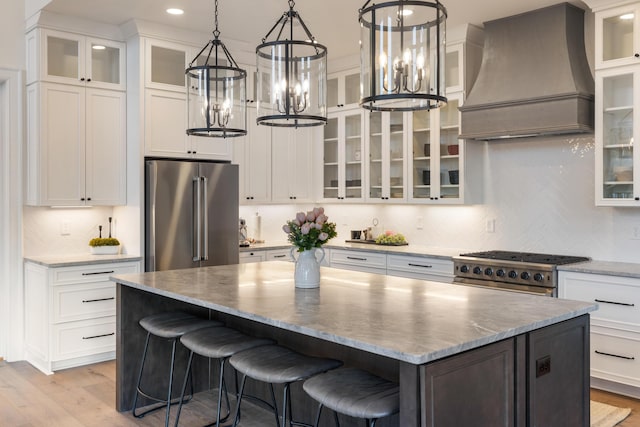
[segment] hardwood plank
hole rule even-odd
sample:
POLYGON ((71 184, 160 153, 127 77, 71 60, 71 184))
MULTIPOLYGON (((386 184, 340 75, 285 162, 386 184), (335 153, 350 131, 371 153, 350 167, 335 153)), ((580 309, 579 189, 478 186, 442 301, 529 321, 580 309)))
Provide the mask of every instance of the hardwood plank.
POLYGON ((591 399, 602 403, 620 407, 631 408, 631 414, 615 427, 636 427, 640 426, 640 400, 596 389, 591 389, 591 399))

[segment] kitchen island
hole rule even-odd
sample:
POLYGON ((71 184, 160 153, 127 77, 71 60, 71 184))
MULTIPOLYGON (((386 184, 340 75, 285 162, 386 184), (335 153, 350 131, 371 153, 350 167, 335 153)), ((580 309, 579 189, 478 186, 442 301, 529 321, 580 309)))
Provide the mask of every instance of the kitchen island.
MULTIPOLYGON (((401 413, 379 426, 510 425, 580 426, 589 424, 589 312, 597 309, 594 304, 462 286, 327 268, 322 268, 320 289, 295 289, 293 281, 294 264, 285 262, 257 263, 113 276, 117 286, 117 409, 122 411, 130 409, 145 334, 137 322, 144 316, 170 310, 185 310, 201 316, 223 320, 230 326, 255 335, 272 337, 282 344, 309 354, 338 358, 349 366, 359 366, 400 383, 401 413)), ((294 388, 296 417, 310 423, 316 406, 298 388, 294 388)), ((206 360, 199 360, 194 377, 196 390, 203 390, 216 383, 206 360)), ((159 361, 151 364, 148 372, 157 371, 159 389, 168 368, 159 361)), ((157 347, 150 352, 159 358, 167 349, 157 347)), ((259 394, 264 391, 259 385, 253 391, 259 394)))

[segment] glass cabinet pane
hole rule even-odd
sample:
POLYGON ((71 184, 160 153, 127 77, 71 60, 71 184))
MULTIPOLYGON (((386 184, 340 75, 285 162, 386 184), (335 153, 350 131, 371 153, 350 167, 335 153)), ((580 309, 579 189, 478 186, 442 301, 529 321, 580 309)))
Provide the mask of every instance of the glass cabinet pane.
POLYGON ((390 138, 389 143, 390 156, 389 157, 390 161, 389 186, 390 184, 389 198, 404 198, 404 114, 401 112, 390 112, 390 138))
POLYGON ((339 81, 338 76, 327 80, 327 107, 336 107, 339 103, 339 81))
POLYGON ((460 78, 459 58, 459 54, 457 50, 456 51, 448 52, 446 53, 445 68, 446 69, 445 76, 446 87, 457 87, 461 85, 460 78))
POLYGON ((117 84, 120 84, 120 49, 118 48, 106 46, 92 41, 91 46, 91 79, 94 81, 117 84))
POLYGON ((633 122, 633 97, 634 91, 632 74, 627 74, 603 79, 603 136, 603 198, 612 198, 630 199, 634 197, 633 180, 633 122))
POLYGON ((72 40, 51 36, 47 36, 47 75, 78 79, 79 77, 79 42, 76 40, 72 40))
POLYGON ((602 53, 604 61, 619 59, 633 56, 634 52, 633 48, 634 28, 634 13, 632 9, 626 12, 603 20, 603 29, 602 40, 603 46, 602 53))
POLYGON ((185 86, 185 74, 186 52, 178 50, 170 49, 158 46, 151 46, 151 82, 180 86, 185 86))
POLYGON ((339 157, 338 118, 328 118, 326 126, 324 128, 324 172, 323 185, 324 189, 323 193, 325 198, 338 198, 339 194, 339 172, 338 161, 339 157))
POLYGON ((458 138, 459 132, 459 115, 458 108, 459 102, 455 99, 449 99, 447 105, 439 109, 441 125, 440 132, 440 198, 460 198, 460 163, 459 148, 460 146, 458 138))
POLYGON ((360 97, 360 73, 358 72, 356 73, 345 76, 345 104, 355 104, 359 103, 360 97))
POLYGON ((369 122, 369 176, 369 196, 372 198, 382 198, 382 141, 383 137, 382 132, 382 112, 371 112, 369 122))
POLYGON ((430 129, 430 111, 423 110, 412 112, 412 119, 413 123, 412 130, 412 168, 413 180, 412 197, 415 199, 427 199, 431 197, 431 177, 430 162, 431 158, 430 139, 431 132, 430 129))
POLYGON ((361 132, 362 126, 362 114, 359 112, 345 117, 345 198, 362 198, 362 136, 361 132))

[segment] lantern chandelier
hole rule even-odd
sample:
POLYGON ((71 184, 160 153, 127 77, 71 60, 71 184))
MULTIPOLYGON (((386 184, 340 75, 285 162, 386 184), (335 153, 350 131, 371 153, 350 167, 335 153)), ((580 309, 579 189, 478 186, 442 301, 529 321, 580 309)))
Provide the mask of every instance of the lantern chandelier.
POLYGON ((377 111, 402 111, 425 110, 441 107, 447 103, 444 66, 446 53, 445 34, 447 11, 439 1, 431 2, 419 0, 400 0, 373 4, 368 0, 359 11, 359 20, 361 28, 360 50, 361 56, 361 94, 360 105, 364 108, 377 111))
POLYGON ((247 134, 246 117, 246 71, 239 68, 237 64, 219 37, 220 33, 218 26, 218 0, 215 0, 215 28, 213 32, 213 39, 206 44, 190 63, 185 72, 186 78, 188 114, 188 128, 186 132, 190 135, 225 138, 242 136, 247 134))
POLYGON ((289 10, 282 15, 256 48, 257 64, 257 124, 281 127, 306 127, 326 124, 327 48, 316 41, 298 13, 294 9, 295 1, 289 0, 289 10), (302 30, 304 36, 295 40, 294 29, 302 30), (277 30, 274 41, 269 39, 277 30))

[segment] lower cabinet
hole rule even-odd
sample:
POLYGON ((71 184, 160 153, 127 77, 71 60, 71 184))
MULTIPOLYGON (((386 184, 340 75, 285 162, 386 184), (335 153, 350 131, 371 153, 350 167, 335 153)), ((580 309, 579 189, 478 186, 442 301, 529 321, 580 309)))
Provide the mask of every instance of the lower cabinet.
MULTIPOLYGON (((291 247, 286 248, 272 249, 258 249, 240 252, 240 263, 246 263, 268 261, 292 261, 291 256, 291 247)), ((324 249, 325 255, 323 258, 320 250, 316 251, 316 257, 322 266, 329 266, 330 249, 324 249)), ((294 256, 298 257, 294 252, 294 256)))
POLYGON ((560 298, 564 298, 598 303, 599 309, 591 314, 591 370, 592 386, 614 392, 640 398, 640 279, 608 275, 560 271, 558 291, 560 298))
POLYGON ((589 315, 584 316, 550 326, 421 366, 420 377, 425 409, 422 415, 422 426, 428 427, 447 426, 536 426, 557 427, 589 425, 589 315))
POLYGON ((387 275, 442 282, 449 283, 453 283, 454 273, 453 261, 449 259, 442 259, 430 257, 401 255, 387 255, 387 275))
POLYGON ((386 274, 387 264, 387 255, 383 253, 379 253, 366 251, 332 249, 330 255, 330 263, 331 267, 343 269, 352 270, 378 274, 386 274))
POLYGON ((116 291, 115 284, 109 280, 110 275, 140 272, 139 261, 130 261, 67 267, 49 267, 30 262, 25 262, 25 342, 26 360, 45 373, 50 374, 54 371, 115 358, 116 302, 116 291))
POLYGON ((239 263, 246 263, 259 262, 266 261, 266 251, 262 250, 256 250, 254 251, 241 251, 239 254, 239 263))

